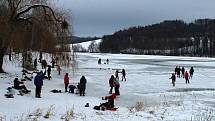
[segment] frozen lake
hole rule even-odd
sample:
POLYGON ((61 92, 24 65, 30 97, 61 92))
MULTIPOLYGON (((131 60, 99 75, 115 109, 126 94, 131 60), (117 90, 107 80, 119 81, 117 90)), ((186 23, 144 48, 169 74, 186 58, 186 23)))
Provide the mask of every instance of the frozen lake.
MULTIPOLYGON (((108 81, 110 77, 115 71, 115 69, 120 69, 125 68, 127 75, 127 81, 120 82, 120 90, 121 94, 119 98, 117 99, 118 105, 125 106, 132 105, 138 101, 144 101, 146 105, 150 105, 154 104, 159 103, 163 94, 168 93, 174 93, 188 91, 196 91, 213 90, 215 87, 214 76, 215 68, 215 59, 207 58, 180 57, 168 56, 161 56, 139 55, 116 54, 84 53, 77 53, 77 59, 79 63, 78 68, 74 75, 74 81, 78 81, 81 75, 85 75, 88 81, 87 88, 87 95, 98 97, 101 97, 108 94, 109 86, 108 81), (176 87, 173 88, 171 82, 170 77, 176 66, 184 66, 185 70, 189 70, 192 65, 195 71, 193 79, 190 80, 190 84, 185 84, 185 80, 182 78, 176 78, 176 87), (103 64, 98 65, 97 62, 100 57, 102 60, 103 64), (107 59, 111 60, 109 64, 104 64, 107 59)), ((121 81, 121 75, 119 75, 120 79, 121 81)))
MULTIPOLYGON (((215 120, 215 95, 215 58, 184 57, 164 56, 136 55, 120 54, 81 53, 77 53, 77 58, 78 64, 74 73, 70 67, 62 67, 62 74, 58 76, 56 69, 51 72, 52 80, 44 80, 44 84, 42 90, 42 99, 35 98, 35 87, 33 81, 26 81, 25 84, 32 92, 23 96, 18 95, 17 90, 13 99, 4 98, 7 87, 12 86, 13 84, 13 79, 18 76, 20 79, 22 75, 20 65, 9 61, 3 64, 7 74, 0 74, 0 92, 3 98, 0 99, 0 118, 5 116, 8 119, 13 119, 18 116, 26 115, 38 108, 42 108, 45 112, 49 106, 53 105, 56 107, 54 116, 49 120, 57 121, 61 120, 60 116, 70 108, 74 106, 75 112, 75 119, 73 120, 82 121, 86 118, 86 120, 98 120, 111 121, 115 120, 122 121, 150 121, 168 121, 172 120, 177 121, 193 120, 198 121, 211 118, 215 120), (116 98, 115 105, 120 108, 116 112, 108 111, 99 112, 93 109, 93 106, 98 105, 105 101, 100 98, 108 94, 109 90, 109 86, 108 82, 110 77, 116 70, 125 68, 127 75, 127 81, 125 82, 120 81, 120 91, 121 95, 116 98), (64 91, 64 86, 63 79, 65 73, 69 73, 71 84, 77 84, 81 76, 84 75, 88 81, 87 84, 86 97, 68 93, 62 93, 58 94, 49 92, 53 89, 58 89, 64 91), (186 84, 184 78, 176 78, 176 87, 173 87, 170 79, 171 73, 173 73, 176 66, 184 66, 186 70, 189 70, 192 65, 195 71, 193 79, 190 80, 190 84, 186 84), (143 102, 145 108, 139 112, 131 112, 128 109, 136 104, 136 102, 143 102), (102 64, 98 66, 97 62, 100 57, 102 60, 102 64), (87 103, 91 104, 89 108, 83 107, 87 103), (104 64, 106 59, 110 59, 109 64, 104 64), (25 106, 22 105, 24 101, 25 106)), ((49 121, 41 117, 40 117, 41 121, 49 121)), ((40 65, 37 69, 41 70, 40 65)), ((119 74, 120 79, 121 81, 121 74, 119 74)), ((4 60, 8 60, 6 56, 4 60)))

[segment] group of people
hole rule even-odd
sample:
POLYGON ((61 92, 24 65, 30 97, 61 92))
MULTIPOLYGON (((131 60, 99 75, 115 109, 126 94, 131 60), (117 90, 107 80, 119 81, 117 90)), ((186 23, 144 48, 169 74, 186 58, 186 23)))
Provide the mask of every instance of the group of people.
POLYGON ((80 95, 81 96, 85 96, 86 85, 87 81, 85 77, 86 76, 82 76, 79 83, 78 83, 77 87, 73 87, 75 86, 71 85, 69 86, 69 83, 72 81, 70 81, 68 73, 66 73, 64 77, 65 92, 72 92, 70 93, 74 93, 74 89, 76 88, 78 91, 80 95), (68 85, 69 87, 70 88, 69 91, 68 90, 68 85))
MULTIPOLYGON (((102 63, 102 61, 100 57, 98 60, 98 64, 101 65, 102 63)), ((109 59, 106 59, 106 63, 105 61, 104 64, 109 64, 109 59)))
POLYGON ((185 79, 186 84, 189 83, 190 83, 189 80, 190 79, 193 77, 194 72, 194 68, 192 66, 190 69, 188 74, 188 70, 187 72, 184 67, 180 68, 180 66, 176 66, 175 71, 176 72, 171 74, 173 75, 169 78, 172 79, 173 88, 174 86, 175 88, 176 76, 179 78, 182 77, 185 79))
POLYGON ((122 74, 122 81, 125 80, 126 82, 126 76, 125 78, 126 74, 125 69, 121 69, 123 70, 120 72, 118 71, 120 70, 116 70, 115 72, 115 76, 113 75, 112 74, 109 80, 109 84, 110 88, 109 94, 112 94, 113 87, 115 89, 115 93, 116 95, 120 95, 120 91, 119 90, 120 86, 119 79, 119 73, 123 73, 122 74))
POLYGON ((99 110, 116 110, 116 108, 114 108, 114 101, 117 95, 118 97, 120 94, 119 87, 120 89, 119 74, 119 73, 122 73, 122 81, 125 80, 126 82, 126 76, 125 78, 126 74, 125 69, 121 69, 123 70, 120 72, 118 69, 116 70, 114 75, 111 75, 110 79, 109 80, 109 88, 110 86, 109 94, 111 95, 103 97, 102 96, 102 100, 107 100, 107 102, 103 103, 102 102, 99 106, 95 106, 94 109, 99 110), (113 90, 114 88, 114 92, 113 94, 113 90))

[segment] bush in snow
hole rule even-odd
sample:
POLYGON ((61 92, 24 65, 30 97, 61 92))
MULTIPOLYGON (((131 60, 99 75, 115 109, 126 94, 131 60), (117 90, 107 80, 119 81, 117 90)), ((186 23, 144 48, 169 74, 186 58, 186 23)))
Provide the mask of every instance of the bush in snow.
POLYGON ((61 116, 61 119, 66 121, 70 121, 73 117, 74 119, 74 104, 73 107, 69 110, 65 111, 67 112, 61 116))
POLYGON ((129 112, 132 112, 130 113, 135 112, 143 111, 144 107, 144 103, 142 102, 136 102, 136 104, 134 106, 128 107, 129 112))
POLYGON ((44 118, 48 118, 46 119, 50 118, 50 116, 54 115, 54 109, 55 109, 54 105, 51 105, 48 109, 45 115, 44 114, 44 118))

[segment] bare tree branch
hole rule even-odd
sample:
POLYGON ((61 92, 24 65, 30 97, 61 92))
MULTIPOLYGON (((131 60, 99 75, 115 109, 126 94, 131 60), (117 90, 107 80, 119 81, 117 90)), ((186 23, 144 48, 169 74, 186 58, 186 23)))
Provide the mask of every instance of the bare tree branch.
POLYGON ((24 10, 18 13, 15 18, 17 19, 23 14, 31 10, 32 9, 36 8, 40 8, 41 7, 45 9, 46 8, 48 8, 51 12, 54 18, 57 22, 62 22, 62 21, 57 19, 53 10, 51 10, 53 9, 46 5, 33 5, 24 10))

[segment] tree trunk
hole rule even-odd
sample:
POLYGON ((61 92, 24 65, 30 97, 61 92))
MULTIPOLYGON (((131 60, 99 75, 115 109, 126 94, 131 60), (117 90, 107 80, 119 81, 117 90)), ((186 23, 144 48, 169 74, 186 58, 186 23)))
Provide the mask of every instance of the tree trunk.
POLYGON ((2 68, 3 64, 3 58, 6 51, 6 49, 2 48, 0 48, 0 73, 4 73, 3 66, 2 68))

